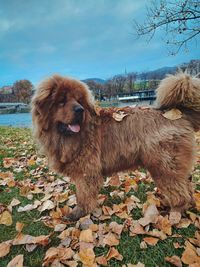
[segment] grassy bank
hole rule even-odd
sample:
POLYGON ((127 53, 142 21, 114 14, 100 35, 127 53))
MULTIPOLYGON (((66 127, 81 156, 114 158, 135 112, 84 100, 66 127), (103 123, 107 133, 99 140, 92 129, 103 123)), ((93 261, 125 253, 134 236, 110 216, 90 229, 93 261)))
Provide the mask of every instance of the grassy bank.
MULTIPOLYGON (((187 266, 196 267, 200 266, 200 236, 199 232, 200 226, 200 203, 199 199, 200 195, 200 165, 196 164, 193 174, 193 180, 196 191, 195 196, 198 208, 188 211, 186 217, 180 218, 178 213, 173 215, 163 214, 154 184, 148 173, 144 169, 129 173, 122 173, 105 180, 105 185, 102 189, 99 196, 99 208, 91 215, 73 224, 62 222, 62 216, 67 214, 75 204, 75 187, 69 183, 68 178, 63 178, 48 170, 46 159, 37 153, 30 130, 5 127, 0 127, 0 262, 0 266, 4 267, 14 258, 19 255, 16 261, 24 261, 24 266, 33 267, 40 267, 43 263, 47 266, 124 266, 152 267, 179 266, 187 266)), ((197 143, 200 139, 197 135, 197 143)))

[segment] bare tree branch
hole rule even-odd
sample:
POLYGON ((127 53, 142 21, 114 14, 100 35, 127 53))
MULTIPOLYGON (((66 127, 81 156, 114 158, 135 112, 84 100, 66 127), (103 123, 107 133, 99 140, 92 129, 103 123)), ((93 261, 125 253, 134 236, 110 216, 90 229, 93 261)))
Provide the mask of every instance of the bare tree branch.
POLYGON ((180 50, 182 48, 188 49, 188 44, 200 34, 200 1, 184 0, 172 0, 174 1, 160 0, 158 1, 154 0, 151 4, 147 9, 147 13, 146 20, 141 24, 134 20, 134 25, 138 37, 144 36, 148 36, 148 40, 150 40, 154 37, 155 33, 158 29, 164 29, 166 34, 165 37, 165 41, 167 45, 170 45, 171 49, 171 54, 177 54, 180 50))

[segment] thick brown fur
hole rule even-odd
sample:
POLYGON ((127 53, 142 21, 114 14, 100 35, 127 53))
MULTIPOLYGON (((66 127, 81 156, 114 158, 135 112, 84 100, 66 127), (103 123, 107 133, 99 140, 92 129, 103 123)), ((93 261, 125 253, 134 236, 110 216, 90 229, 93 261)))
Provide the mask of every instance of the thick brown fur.
POLYGON ((32 113, 35 136, 47 157, 53 170, 63 175, 70 176, 76 185, 77 193, 77 205, 69 216, 73 221, 92 211, 96 206, 98 193, 103 183, 103 176, 110 175, 115 172, 133 169, 141 166, 147 168, 164 196, 163 203, 175 211, 185 211, 193 202, 190 177, 195 157, 195 147, 194 130, 200 129, 200 80, 191 78, 188 74, 182 74, 170 76, 163 80, 157 90, 157 98, 158 108, 125 108, 121 109, 128 115, 118 122, 112 116, 116 109, 108 109, 97 114, 94 107, 94 102, 87 86, 79 81, 56 75, 42 82, 38 88, 32 100, 32 113), (163 115, 163 110, 172 108, 179 108, 183 114, 182 118, 175 120, 166 119, 163 115), (69 132, 69 125, 75 125, 78 132, 69 132), (84 108, 78 116, 74 109, 84 108))

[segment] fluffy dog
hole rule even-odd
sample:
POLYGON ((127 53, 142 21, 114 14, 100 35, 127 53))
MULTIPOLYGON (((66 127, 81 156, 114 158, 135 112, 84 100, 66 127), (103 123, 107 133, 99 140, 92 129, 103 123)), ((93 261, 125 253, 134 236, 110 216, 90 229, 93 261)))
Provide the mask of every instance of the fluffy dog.
POLYGON ((127 107, 120 109, 103 109, 99 113, 95 112, 94 101, 86 84, 70 78, 55 75, 42 82, 39 86, 32 100, 32 114, 35 136, 47 157, 50 165, 53 170, 63 175, 71 177, 76 186, 77 205, 69 215, 69 220, 76 220, 89 213, 96 207, 98 192, 103 183, 103 176, 110 175, 115 172, 129 170, 142 166, 150 172, 157 186, 162 191, 164 204, 169 206, 174 211, 185 211, 193 202, 190 178, 195 156, 195 144, 194 131, 200 130, 200 80, 182 72, 178 74, 169 76, 163 80, 157 90, 157 108, 142 109, 138 107, 134 108, 127 107), (166 118, 162 113, 175 107, 182 115, 174 120, 166 118), (113 119, 113 115, 120 111, 127 115, 119 122, 113 119))

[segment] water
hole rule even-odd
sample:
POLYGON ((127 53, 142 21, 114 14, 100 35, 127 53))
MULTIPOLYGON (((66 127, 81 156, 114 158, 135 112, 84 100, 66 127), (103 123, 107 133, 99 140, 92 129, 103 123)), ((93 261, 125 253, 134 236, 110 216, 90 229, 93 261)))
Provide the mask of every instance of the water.
POLYGON ((7 126, 22 127, 26 127, 30 128, 32 124, 31 118, 31 114, 29 113, 17 113, 15 114, 0 114, 0 126, 7 126))

